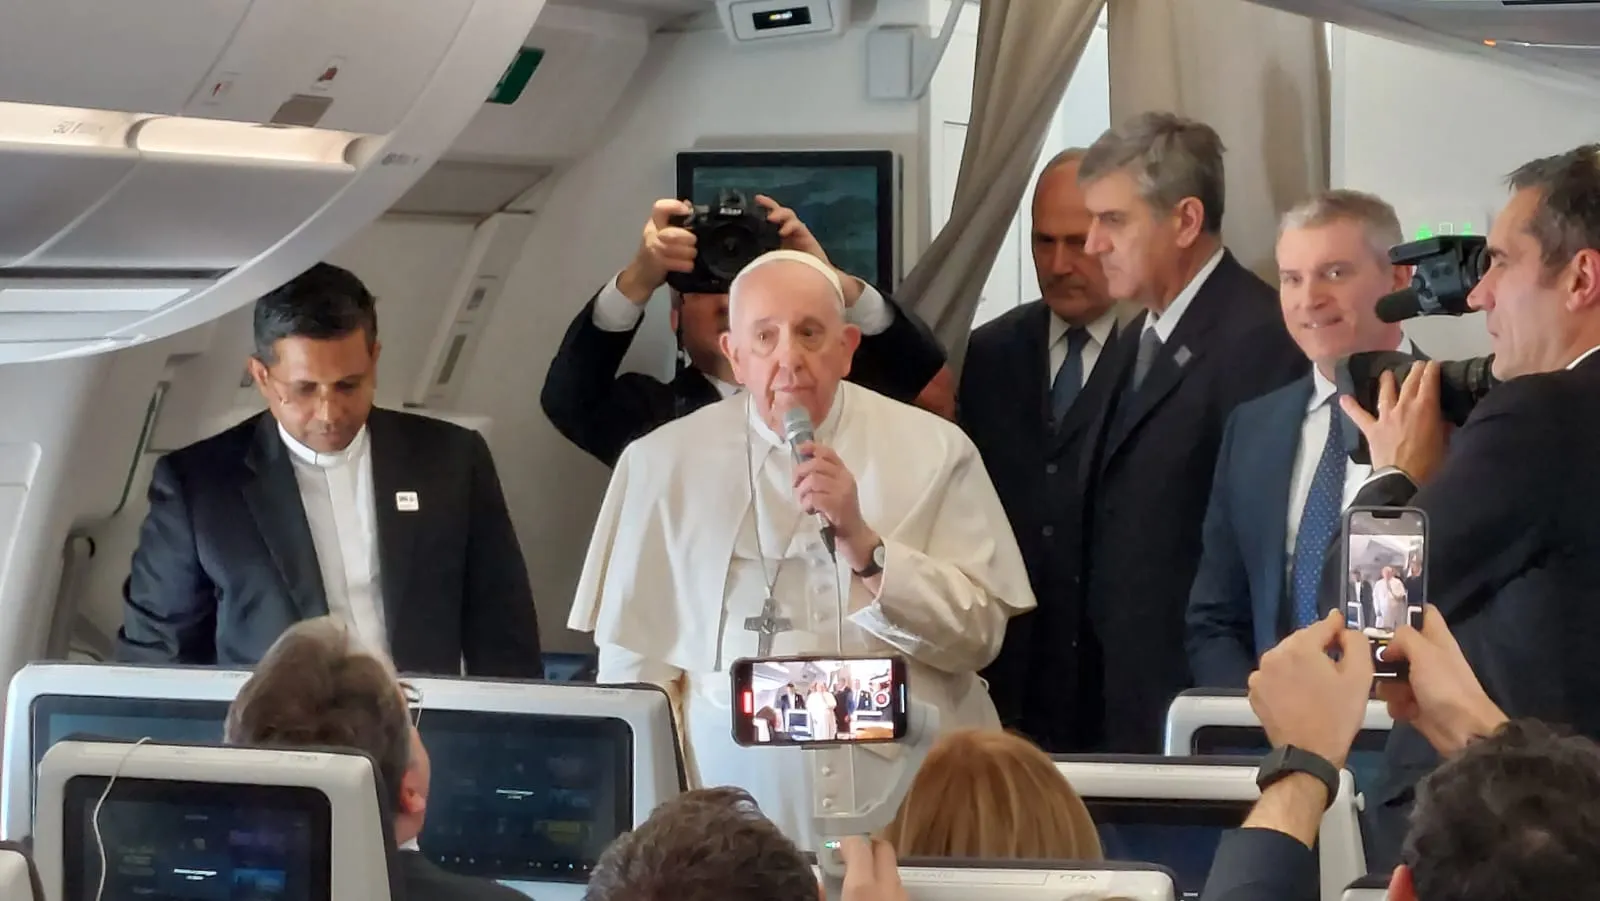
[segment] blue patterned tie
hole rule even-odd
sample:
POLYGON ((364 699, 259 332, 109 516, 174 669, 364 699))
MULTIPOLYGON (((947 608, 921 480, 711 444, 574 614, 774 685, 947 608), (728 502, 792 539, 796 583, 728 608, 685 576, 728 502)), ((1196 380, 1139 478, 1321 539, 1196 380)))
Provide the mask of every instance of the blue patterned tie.
POLYGON ((1051 421, 1057 424, 1064 418, 1081 389, 1083 380, 1083 351, 1090 335, 1084 327, 1071 327, 1066 334, 1067 352, 1063 362, 1057 371, 1051 387, 1051 421))
POLYGON ((1336 402, 1338 397, 1336 393, 1326 403, 1329 408, 1329 430, 1299 523, 1293 555, 1292 574, 1294 625, 1297 630, 1318 620, 1318 592, 1326 550, 1338 531, 1343 504, 1346 460, 1342 437, 1344 415, 1336 402))

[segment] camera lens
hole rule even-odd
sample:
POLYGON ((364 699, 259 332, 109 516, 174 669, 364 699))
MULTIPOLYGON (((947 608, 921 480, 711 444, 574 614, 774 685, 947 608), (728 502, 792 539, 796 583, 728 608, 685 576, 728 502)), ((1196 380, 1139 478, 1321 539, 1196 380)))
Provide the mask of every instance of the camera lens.
POLYGON ((704 237, 701 254, 707 270, 719 278, 731 281, 744 266, 762 253, 758 235, 742 223, 730 223, 718 226, 704 237))

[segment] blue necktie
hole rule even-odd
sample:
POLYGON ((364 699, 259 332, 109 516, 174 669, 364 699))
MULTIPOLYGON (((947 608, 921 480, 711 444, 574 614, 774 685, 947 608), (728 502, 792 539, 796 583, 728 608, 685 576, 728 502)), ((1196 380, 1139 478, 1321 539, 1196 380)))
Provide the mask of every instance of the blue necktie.
POLYGON ((1087 330, 1082 327, 1071 327, 1066 334, 1067 355, 1056 373, 1051 388, 1051 423, 1059 423, 1065 416, 1082 387, 1083 377, 1083 351, 1089 337, 1087 330))
POLYGON ((1344 415, 1336 402, 1336 393, 1327 403, 1329 410, 1329 430, 1299 523, 1293 555, 1292 577, 1294 624, 1297 630, 1318 620, 1318 593, 1326 550, 1338 531, 1343 504, 1346 460, 1342 437, 1344 415))

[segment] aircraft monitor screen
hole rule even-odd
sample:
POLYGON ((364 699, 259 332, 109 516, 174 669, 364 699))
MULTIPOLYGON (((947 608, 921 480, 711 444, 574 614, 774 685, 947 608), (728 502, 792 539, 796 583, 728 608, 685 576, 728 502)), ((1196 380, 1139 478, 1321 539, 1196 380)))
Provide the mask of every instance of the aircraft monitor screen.
MULTIPOLYGON (((1263 757, 1272 750, 1263 730, 1253 726, 1202 726, 1195 731, 1191 741, 1193 754, 1263 757)), ((1351 771, 1357 792, 1375 785, 1383 766, 1383 754, 1390 732, 1382 729, 1363 729, 1358 735, 1346 762, 1346 768, 1351 771)))
POLYGON ((1095 798, 1084 801, 1098 828, 1106 860, 1155 863, 1169 868, 1175 875, 1176 898, 1199 899, 1223 833, 1240 826, 1248 814, 1252 802, 1161 799, 1131 799, 1095 798))
POLYGON ((631 828, 633 733, 626 721, 608 718, 581 718, 488 712, 422 709, 419 728, 431 762, 430 796, 420 849, 438 865, 453 872, 508 882, 586 882, 599 856, 617 835, 631 828))
POLYGON ((220 744, 229 703, 218 700, 188 700, 50 695, 36 698, 31 709, 31 773, 35 775, 46 750, 68 737, 135 741, 147 737, 156 742, 220 744))
POLYGON ((331 901, 331 809, 325 795, 312 788, 118 778, 101 805, 108 778, 101 776, 77 776, 68 781, 65 792, 63 851, 63 901, 96 901, 101 872, 101 846, 107 863, 103 899, 137 899, 141 901, 331 901))

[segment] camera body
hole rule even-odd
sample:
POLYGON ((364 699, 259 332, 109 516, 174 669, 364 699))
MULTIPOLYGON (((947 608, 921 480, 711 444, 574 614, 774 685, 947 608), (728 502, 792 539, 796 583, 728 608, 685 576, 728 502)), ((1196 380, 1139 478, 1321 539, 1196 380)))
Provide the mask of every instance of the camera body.
POLYGON ((1442 235, 1394 246, 1389 251, 1390 264, 1415 266, 1411 287, 1379 299, 1378 308, 1379 318, 1386 322, 1394 322, 1418 316, 1446 315, 1459 316, 1471 312, 1467 299, 1489 267, 1486 238, 1469 235, 1442 235))
POLYGON ((780 248, 782 243, 778 227, 767 220, 768 211, 737 191, 723 190, 714 205, 695 205, 689 215, 672 217, 670 224, 687 229, 696 236, 696 252, 693 272, 669 272, 666 283, 681 293, 726 294, 734 278, 746 265, 763 254, 780 248))
MULTIPOLYGON (((1398 388, 1419 358, 1400 351, 1374 351, 1355 354, 1340 360, 1335 366, 1335 383, 1339 394, 1352 396, 1364 410, 1376 417, 1381 374, 1386 371, 1392 372, 1398 388)), ((1499 382, 1492 373, 1493 355, 1459 361, 1444 361, 1440 363, 1439 399, 1441 412, 1445 420, 1457 426, 1464 424, 1474 408, 1499 382)), ((1351 459, 1360 464, 1370 463, 1370 452, 1361 431, 1348 427, 1344 433, 1345 450, 1351 459)))

